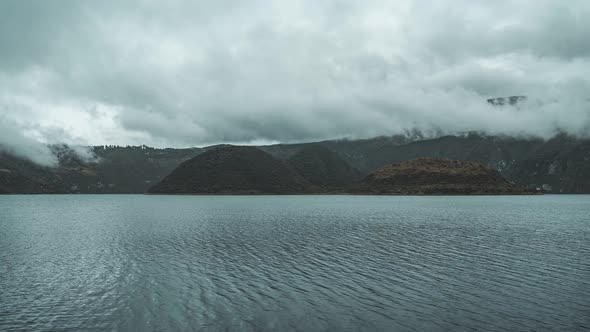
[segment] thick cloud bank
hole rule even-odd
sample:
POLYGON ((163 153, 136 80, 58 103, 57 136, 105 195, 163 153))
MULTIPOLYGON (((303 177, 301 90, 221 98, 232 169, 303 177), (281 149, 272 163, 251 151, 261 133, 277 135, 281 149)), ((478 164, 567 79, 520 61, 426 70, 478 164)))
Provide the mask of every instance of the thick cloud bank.
POLYGON ((10 125, 9 121, 4 118, 0 118, 0 152, 5 152, 28 159, 38 164, 51 167, 57 165, 58 159, 50 150, 48 146, 23 134, 20 130, 15 127, 10 125))
POLYGON ((241 1, 229 0, 177 1, 92 1, 88 0, 38 1, 3 0, 0 7, 0 147, 24 154, 39 146, 37 142, 85 144, 147 144, 159 146, 189 146, 228 142, 289 142, 344 137, 362 137, 398 133, 410 128, 448 132, 476 130, 498 133, 549 136, 559 130, 587 136, 590 129, 590 44, 587 40, 590 29, 590 2, 586 0, 555 1, 551 0, 361 1, 241 1), (512 95, 528 95, 529 101, 517 108, 498 108, 485 103, 487 98, 512 95))

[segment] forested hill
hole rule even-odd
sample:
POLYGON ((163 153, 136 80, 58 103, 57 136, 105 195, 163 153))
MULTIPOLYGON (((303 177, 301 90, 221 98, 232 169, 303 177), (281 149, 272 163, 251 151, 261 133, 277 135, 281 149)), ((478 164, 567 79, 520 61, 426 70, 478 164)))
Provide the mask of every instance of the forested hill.
POLYGON ((96 146, 89 149, 96 157, 90 160, 82 160, 72 151, 65 147, 54 147, 60 163, 58 167, 42 167, 24 159, 5 154, 0 154, 0 192, 9 193, 142 193, 169 173, 183 161, 193 157, 201 152, 200 148, 180 149, 159 149, 142 146, 96 146))

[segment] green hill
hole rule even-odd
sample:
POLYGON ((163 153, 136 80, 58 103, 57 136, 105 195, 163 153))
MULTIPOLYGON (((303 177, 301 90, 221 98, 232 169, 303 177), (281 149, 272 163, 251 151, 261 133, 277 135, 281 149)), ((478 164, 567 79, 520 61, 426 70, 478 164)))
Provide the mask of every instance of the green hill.
POLYGON ((348 162, 330 149, 318 144, 311 144, 304 147, 288 159, 288 162, 308 181, 312 184, 324 190, 338 189, 351 184, 362 178, 362 174, 357 170, 348 164, 348 162))
POLYGON ((310 184, 288 164, 255 147, 247 146, 225 146, 207 151, 191 159, 180 164, 175 170, 156 185, 149 189, 149 193, 176 194, 290 194, 306 193, 310 191, 310 184))

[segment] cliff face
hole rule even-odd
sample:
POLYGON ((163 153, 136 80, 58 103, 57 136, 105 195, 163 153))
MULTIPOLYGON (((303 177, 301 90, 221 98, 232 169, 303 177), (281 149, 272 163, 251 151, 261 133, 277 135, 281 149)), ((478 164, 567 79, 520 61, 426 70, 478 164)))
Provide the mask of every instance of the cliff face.
POLYGON ((495 170, 475 162, 426 158, 420 158, 414 160, 388 165, 368 175, 357 188, 351 191, 354 192, 372 194, 428 194, 520 194, 531 193, 510 183, 498 174, 495 170))
POLYGON ((296 194, 310 192, 310 184, 289 165, 285 162, 274 158, 256 147, 246 146, 224 146, 203 153, 181 164, 158 184, 149 189, 149 193, 157 193, 180 194, 184 193, 205 194, 296 194))
POLYGON ((337 189, 349 185, 362 178, 361 173, 350 165, 341 157, 338 154, 327 148, 318 144, 312 144, 302 148, 302 149, 287 160, 307 181, 321 189, 328 190, 337 189))

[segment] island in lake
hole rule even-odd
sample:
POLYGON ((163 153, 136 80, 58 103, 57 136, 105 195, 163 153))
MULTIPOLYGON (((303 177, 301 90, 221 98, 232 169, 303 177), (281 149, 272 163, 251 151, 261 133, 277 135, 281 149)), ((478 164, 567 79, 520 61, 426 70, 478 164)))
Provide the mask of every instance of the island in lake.
POLYGON ((377 194, 418 195, 495 195, 518 194, 531 194, 538 193, 517 186, 501 176, 493 169, 476 162, 427 158, 421 158, 388 165, 370 174, 355 188, 350 191, 354 193, 377 194))
POLYGON ((287 160, 280 160, 256 147, 225 145, 208 151, 182 163, 159 183, 149 189, 150 194, 369 194, 400 195, 471 195, 534 194, 535 192, 519 187, 505 179, 495 170, 476 162, 430 158, 421 158, 385 166, 363 178, 361 173, 336 154, 321 146, 311 146, 305 148, 287 160))

